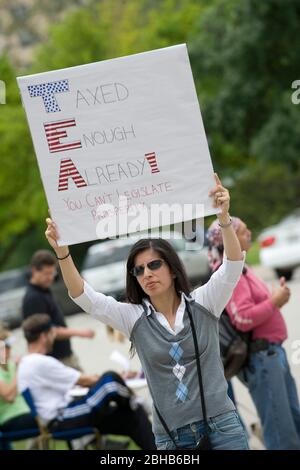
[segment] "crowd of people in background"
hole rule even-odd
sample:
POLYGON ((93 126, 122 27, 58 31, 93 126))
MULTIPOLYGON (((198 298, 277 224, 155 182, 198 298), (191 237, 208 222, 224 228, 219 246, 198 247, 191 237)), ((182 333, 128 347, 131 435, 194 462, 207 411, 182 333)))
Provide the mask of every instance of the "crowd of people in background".
MULTIPOLYGON (((57 261, 55 256, 47 250, 39 250, 33 256, 31 262, 31 276, 23 301, 22 309, 24 320, 22 326, 29 353, 13 362, 10 354, 13 341, 13 335, 5 328, 0 328, 0 339, 5 345, 6 363, 0 365, 0 432, 34 428, 38 425, 21 393, 29 388, 40 418, 50 431, 68 429, 84 426, 93 426, 103 434, 127 435, 142 449, 156 449, 150 417, 125 382, 122 376, 110 370, 100 375, 89 375, 84 373, 77 356, 72 349, 70 339, 75 336, 90 339, 94 337, 94 331, 89 329, 74 329, 66 326, 63 313, 52 294, 51 286, 57 273, 57 261), (89 388, 85 396, 75 400, 69 392, 77 385, 89 388)), ((271 292, 263 281, 259 279, 251 268, 244 266, 243 271, 225 308, 232 324, 238 331, 250 333, 248 360, 237 376, 249 390, 261 422, 265 449, 300 449, 300 408, 295 381, 291 374, 283 343, 287 337, 287 327, 280 309, 289 301, 290 293, 284 278, 280 278, 280 285, 271 292)), ((216 273, 223 263, 224 245, 220 224, 216 221, 209 228, 207 234, 209 245, 209 260, 212 273, 216 273)), ((241 219, 233 217, 232 224, 242 250, 247 252, 251 245, 251 232, 241 219)))
POLYGON ((127 386, 122 377, 114 371, 108 371, 100 375, 92 375, 84 374, 77 357, 71 349, 70 338, 76 336, 84 338, 93 338, 95 334, 94 330, 67 328, 63 313, 53 296, 51 287, 57 273, 57 262, 55 256, 48 250, 39 250, 33 256, 31 262, 31 276, 27 287, 22 306, 23 318, 22 328, 28 347, 28 353, 17 361, 12 361, 10 357, 11 346, 14 338, 7 328, 0 327, 0 339, 5 345, 5 364, 0 364, 0 431, 17 431, 37 428, 37 422, 30 410, 23 396, 24 392, 29 389, 40 419, 50 432, 88 426, 98 429, 101 435, 124 435, 129 437, 142 449, 155 449, 150 420, 139 400, 127 386), (72 397, 71 390, 78 385, 90 390, 79 400, 72 397))

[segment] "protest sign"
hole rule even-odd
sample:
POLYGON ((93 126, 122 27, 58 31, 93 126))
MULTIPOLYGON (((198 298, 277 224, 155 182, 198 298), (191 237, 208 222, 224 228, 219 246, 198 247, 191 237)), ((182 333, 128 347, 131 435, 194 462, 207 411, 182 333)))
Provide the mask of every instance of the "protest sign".
POLYGON ((136 222, 139 221, 139 229, 160 226, 162 221, 157 218, 160 205, 165 205, 163 212, 173 205, 177 205, 172 222, 179 222, 216 213, 207 194, 214 185, 213 170, 187 51, 185 43, 175 46, 94 63, 17 78, 34 145, 42 180, 52 217, 58 227, 61 245, 78 243, 137 231, 136 222))

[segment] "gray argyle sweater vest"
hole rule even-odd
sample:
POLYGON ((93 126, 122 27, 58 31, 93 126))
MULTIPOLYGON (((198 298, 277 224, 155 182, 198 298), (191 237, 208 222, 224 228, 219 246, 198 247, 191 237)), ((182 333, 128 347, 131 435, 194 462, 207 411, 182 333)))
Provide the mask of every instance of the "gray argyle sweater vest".
MULTIPOLYGON (((176 335, 172 335, 159 323, 154 312, 147 316, 146 308, 134 325, 130 339, 135 347, 143 368, 154 403, 171 431, 199 420, 203 419, 193 337, 187 310, 186 308, 183 319, 185 327, 176 335)), ((219 343, 218 319, 197 302, 191 300, 190 305, 197 335, 207 415, 208 419, 231 410, 236 409, 227 394, 227 385, 220 356, 219 343)), ((153 434, 165 434, 165 431, 153 406, 153 434)))

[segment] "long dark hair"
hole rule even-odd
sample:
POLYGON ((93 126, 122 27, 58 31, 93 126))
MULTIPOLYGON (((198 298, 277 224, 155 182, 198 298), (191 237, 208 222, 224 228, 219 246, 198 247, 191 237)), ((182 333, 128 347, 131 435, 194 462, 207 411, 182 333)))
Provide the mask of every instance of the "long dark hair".
POLYGON ((174 286, 179 297, 183 291, 187 296, 191 291, 191 287, 184 267, 178 255, 172 245, 166 240, 159 238, 146 238, 138 241, 133 245, 129 253, 127 261, 126 286, 126 299, 128 303, 141 304, 143 299, 149 297, 143 290, 135 277, 130 272, 134 265, 136 256, 140 253, 148 249, 152 249, 157 252, 160 256, 168 265, 171 271, 175 275, 174 282, 174 286))
MULTIPOLYGON (((135 277, 130 272, 134 265, 136 256, 140 253, 148 249, 154 249, 168 265, 172 273, 176 276, 174 279, 174 286, 177 293, 180 296, 182 292, 189 296, 191 291, 191 287, 184 267, 180 259, 175 250, 169 242, 160 238, 146 238, 138 241, 133 245, 129 253, 127 261, 126 286, 126 301, 130 303, 138 304, 142 303, 143 298, 149 298, 149 296, 145 293, 135 277)), ((131 342, 130 353, 131 357, 133 357, 135 353, 135 348, 133 342, 131 342)))

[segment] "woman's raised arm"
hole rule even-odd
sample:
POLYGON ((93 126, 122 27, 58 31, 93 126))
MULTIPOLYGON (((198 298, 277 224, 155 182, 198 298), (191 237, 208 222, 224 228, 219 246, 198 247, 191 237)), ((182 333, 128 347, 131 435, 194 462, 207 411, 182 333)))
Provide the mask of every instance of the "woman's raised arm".
POLYGON ((216 186, 208 195, 214 198, 214 207, 220 208, 222 212, 217 215, 222 232, 223 243, 224 247, 224 251, 229 261, 238 261, 243 259, 243 254, 241 248, 240 243, 234 230, 232 226, 230 216, 229 217, 230 198, 229 191, 223 187, 221 182, 217 174, 215 173, 216 186))
POLYGON ((84 289, 84 282, 77 269, 74 263, 70 254, 68 256, 69 250, 68 246, 58 246, 57 241, 59 238, 59 236, 56 225, 51 218, 46 218, 47 228, 45 234, 47 239, 49 243, 54 250, 58 258, 65 258, 63 259, 59 259, 59 262, 64 281, 65 284, 71 296, 75 298, 79 296, 83 293, 84 289))
POLYGON ((59 261, 64 281, 71 297, 83 310, 93 315, 105 324, 110 326, 120 331, 129 338, 133 327, 137 319, 141 316, 143 308, 140 306, 122 302, 118 302, 115 298, 95 291, 89 284, 85 283, 83 279, 80 275, 72 259, 67 246, 59 247, 57 243, 59 236, 56 225, 50 218, 46 218, 47 228, 45 234, 51 246, 54 250, 58 258, 64 258, 59 261))

